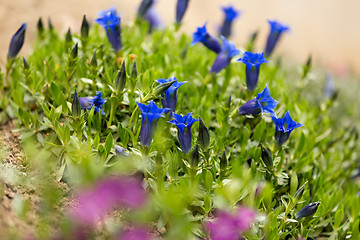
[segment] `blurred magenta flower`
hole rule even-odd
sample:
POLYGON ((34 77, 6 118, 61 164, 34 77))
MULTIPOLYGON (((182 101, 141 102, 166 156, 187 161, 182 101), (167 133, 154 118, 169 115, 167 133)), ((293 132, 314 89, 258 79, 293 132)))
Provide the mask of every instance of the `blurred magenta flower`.
POLYGON ((178 82, 178 81, 174 75, 173 77, 172 77, 168 79, 160 79, 156 80, 159 84, 163 84, 167 82, 170 82, 176 80, 161 96, 164 98, 162 100, 161 98, 162 105, 164 109, 167 108, 171 109, 172 112, 175 112, 176 108, 177 100, 177 91, 179 87, 186 83, 187 82, 178 82))
POLYGON ((239 16, 241 12, 237 10, 231 6, 227 6, 229 7, 223 7, 222 9, 225 15, 224 21, 223 24, 220 29, 220 35, 225 37, 228 38, 230 37, 231 33, 232 24, 235 19, 239 16))
POLYGON ((268 36, 265 50, 265 54, 266 56, 270 56, 271 55, 273 51, 283 32, 289 31, 290 30, 289 26, 283 24, 275 20, 268 20, 268 21, 270 25, 270 31, 268 36))
POLYGON ((117 239, 118 240, 148 240, 152 239, 151 234, 147 230, 143 228, 137 227, 138 228, 134 228, 126 230, 120 233, 117 239))
POLYGON ((221 50, 221 45, 219 41, 214 37, 207 32, 206 25, 208 23, 205 23, 202 27, 198 27, 196 32, 193 33, 193 39, 191 43, 191 46, 195 45, 196 43, 200 42, 204 45, 210 50, 216 53, 219 53, 221 50))
POLYGON ((284 116, 284 118, 278 118, 275 116, 272 117, 272 119, 276 126, 275 138, 275 142, 280 146, 287 141, 291 132, 296 128, 303 126, 301 123, 296 123, 290 116, 289 111, 287 111, 284 116))
POLYGON ((100 110, 102 114, 106 114, 103 111, 102 106, 107 100, 102 98, 102 94, 100 91, 96 91, 96 96, 83 97, 79 97, 79 101, 81 106, 81 109, 86 109, 90 110, 93 106, 95 108, 95 112, 99 112, 99 110, 100 110))
POLYGON ((209 231, 211 240, 236 240, 240 239, 241 234, 248 230, 255 219, 255 212, 252 210, 244 207, 238 209, 237 214, 232 214, 225 211, 221 211, 213 221, 208 222, 205 226, 208 231, 209 231))
POLYGON ((164 117, 164 111, 163 109, 158 107, 153 101, 150 101, 148 105, 147 105, 137 102, 137 104, 141 112, 142 116, 142 121, 140 133, 140 141, 142 146, 150 146, 152 140, 157 126, 158 120, 160 117, 164 117))
POLYGON ((245 52, 242 58, 240 58, 236 61, 240 61, 246 65, 246 78, 247 88, 250 92, 251 91, 255 90, 258 82, 259 75, 260 69, 260 65, 268 62, 265 58, 263 53, 257 53, 245 52))
POLYGON ((140 18, 144 17, 147 11, 151 8, 155 1, 153 0, 142 0, 142 1, 138 9, 137 16, 140 18))
POLYGON ((98 182, 92 187, 79 191, 76 198, 76 206, 72 206, 70 210, 70 215, 77 223, 95 225, 96 223, 104 218, 105 214, 115 207, 125 207, 134 208, 141 207, 144 203, 146 199, 146 195, 139 180, 128 176, 119 176, 115 177, 109 177, 98 182))
POLYGON ((170 121, 169 122, 177 126, 178 130, 178 138, 182 149, 185 153, 189 153, 191 149, 192 136, 191 127, 196 121, 200 121, 197 119, 192 118, 191 113, 189 113, 184 116, 179 115, 174 113, 174 119, 170 121))
POLYGON ((190 0, 177 0, 176 13, 176 21, 179 25, 180 24, 187 9, 188 5, 188 4, 190 0))
POLYGON ((262 92, 257 94, 257 97, 247 102, 239 108, 239 114, 242 115, 255 115, 266 112, 270 114, 271 116, 275 116, 274 108, 275 108, 278 103, 278 101, 274 100, 270 95, 270 91, 268 87, 266 86, 262 92))
POLYGON ((121 20, 120 16, 117 13, 115 8, 110 8, 109 10, 101 11, 99 14, 99 18, 95 20, 95 22, 102 26, 103 26, 106 31, 108 39, 112 46, 115 51, 117 51, 121 50, 122 46, 121 33, 121 25, 120 27, 121 20))
POLYGON ((10 42, 10 44, 8 52, 8 58, 10 59, 15 58, 21 49, 23 45, 25 37, 26 27, 26 23, 23 23, 21 26, 13 36, 10 42))
POLYGON ((215 73, 215 74, 219 72, 223 69, 229 65, 233 57, 240 54, 240 50, 236 49, 235 44, 232 42, 228 41, 225 37, 221 36, 222 40, 222 47, 221 51, 217 56, 211 68, 210 73, 215 73))

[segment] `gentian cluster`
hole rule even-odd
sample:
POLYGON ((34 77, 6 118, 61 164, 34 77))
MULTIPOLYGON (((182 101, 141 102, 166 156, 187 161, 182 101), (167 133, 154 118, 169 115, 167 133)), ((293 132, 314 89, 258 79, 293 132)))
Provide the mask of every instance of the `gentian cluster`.
POLYGON ((176 114, 172 114, 174 115, 174 119, 170 121, 169 122, 175 125, 178 129, 178 138, 182 149, 185 153, 189 153, 191 149, 192 136, 191 127, 196 121, 199 121, 199 119, 195 119, 190 115, 193 113, 189 113, 184 116, 183 116, 176 114))
POLYGON ((207 223, 206 228, 209 232, 212 240, 236 240, 241 239, 241 234, 248 230, 255 219, 255 212, 249 209, 243 207, 239 208, 236 214, 232 214, 225 211, 220 211, 215 220, 207 223))
POLYGON ((270 32, 268 36, 266 45, 265 50, 265 54, 266 56, 270 56, 271 55, 273 51, 283 32, 289 31, 289 26, 283 24, 275 20, 268 20, 268 21, 270 25, 270 32))
POLYGON ((179 25, 180 24, 186 11, 190 0, 179 0, 177 1, 176 12, 176 21, 179 25))
POLYGON ((270 116, 275 116, 274 108, 275 108, 278 103, 278 102, 271 97, 269 88, 266 86, 262 92, 257 94, 257 97, 247 102, 239 108, 239 114, 242 115, 255 115, 266 112, 270 114, 270 116))
POLYGON ((225 17, 222 27, 220 29, 220 35, 226 37, 226 38, 230 37, 231 33, 232 24, 235 19, 240 16, 240 11, 239 11, 235 9, 231 6, 227 7, 223 7, 222 10, 224 11, 225 17))
POLYGON ((142 146, 150 146, 152 140, 157 126, 158 121, 160 117, 164 117, 164 111, 163 109, 158 107, 153 101, 149 101, 151 102, 147 105, 137 102, 137 104, 141 112, 142 116, 142 121, 140 133, 140 141, 142 146))
POLYGON ((217 56, 211 68, 210 73, 215 73, 215 74, 219 72, 223 69, 229 65, 233 57, 240 54, 240 50, 236 49, 235 45, 233 42, 229 42, 225 37, 221 36, 222 40, 222 48, 220 52, 217 56))
POLYGON ((23 45, 25 37, 26 27, 26 23, 23 23, 16 33, 13 36, 10 42, 10 44, 8 52, 8 58, 11 59, 15 58, 21 49, 23 45))
POLYGON ((100 110, 102 114, 106 114, 103 111, 102 106, 106 101, 107 100, 102 98, 102 94, 100 91, 96 91, 96 96, 83 97, 79 97, 79 101, 81 106, 81 109, 86 109, 90 110, 93 106, 95 108, 95 112, 99 112, 99 110, 100 110))
POLYGON ((208 23, 205 23, 202 27, 198 27, 196 32, 193 33, 193 39, 191 43, 191 46, 195 45, 196 43, 200 42, 204 45, 210 50, 218 54, 221 50, 221 45, 219 41, 214 37, 207 32, 206 25, 208 23))
POLYGON ((121 50, 122 46, 121 33, 121 27, 120 25, 121 19, 119 15, 117 15, 116 10, 115 8, 111 8, 108 10, 99 12, 100 17, 99 18, 95 20, 95 22, 102 26, 103 26, 106 31, 108 39, 112 46, 115 51, 117 51, 121 50))
POLYGON ((275 137, 275 142, 280 146, 287 141, 291 132, 296 128, 303 126, 301 123, 296 123, 290 116, 289 112, 287 111, 284 116, 284 118, 278 118, 275 116, 272 117, 272 119, 276 126, 275 137))
POLYGON ((160 79, 156 80, 158 83, 162 84, 176 80, 161 96, 162 96, 161 102, 162 102, 163 109, 168 108, 173 112, 175 112, 176 108, 177 98, 177 91, 179 87, 186 83, 187 82, 178 82, 178 80, 174 76, 168 79, 160 79))
POLYGON ((237 59, 246 65, 246 78, 247 88, 250 92, 251 91, 255 90, 258 81, 260 69, 261 64, 269 62, 265 59, 264 54, 265 53, 257 53, 245 52, 242 58, 237 59))

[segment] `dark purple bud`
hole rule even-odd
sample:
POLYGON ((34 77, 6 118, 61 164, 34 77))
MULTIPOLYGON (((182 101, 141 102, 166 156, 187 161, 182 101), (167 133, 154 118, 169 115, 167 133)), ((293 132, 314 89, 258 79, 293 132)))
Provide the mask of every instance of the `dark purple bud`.
POLYGON ((75 91, 72 103, 71 110, 72 108, 72 113, 73 117, 77 118, 78 117, 81 115, 81 106, 78 96, 76 89, 75 91))
POLYGON ((188 6, 189 0, 179 0, 177 1, 176 12, 176 21, 179 25, 180 24, 186 11, 188 6))
POLYGON ((26 23, 23 23, 16 33, 13 36, 10 43, 8 54, 8 58, 10 59, 15 58, 21 49, 23 45, 25 37, 26 25, 26 23))
POLYGON ((199 118, 199 132, 198 139, 200 144, 204 149, 208 148, 208 147, 210 143, 210 134, 208 129, 201 118, 200 116, 199 118))
POLYGON ((316 214, 314 213, 318 210, 317 209, 321 202, 319 201, 320 202, 311 203, 307 205, 298 212, 296 213, 295 217, 298 219, 305 217, 312 216, 310 215, 316 214))
POLYGON ((125 61, 123 61, 120 71, 119 71, 117 76, 115 80, 115 87, 116 91, 118 94, 122 93, 123 90, 125 86, 126 82, 126 77, 127 79, 125 65, 125 61))
POLYGON ((261 157, 263 161, 268 168, 272 168, 273 166, 273 158, 271 152, 261 144, 260 147, 261 145, 261 157))
POLYGON ((84 14, 81 27, 81 37, 84 39, 88 38, 89 30, 90 26, 89 23, 86 18, 86 14, 85 16, 84 14))

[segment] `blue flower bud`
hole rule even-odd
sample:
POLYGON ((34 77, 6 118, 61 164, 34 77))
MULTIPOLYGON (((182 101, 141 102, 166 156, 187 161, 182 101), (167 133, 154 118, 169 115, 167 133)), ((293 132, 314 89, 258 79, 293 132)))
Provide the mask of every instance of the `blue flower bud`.
POLYGON ((277 20, 268 20, 268 21, 270 25, 270 32, 268 36, 266 45, 265 50, 265 54, 266 56, 270 56, 271 55, 273 51, 283 32, 289 31, 289 26, 288 26, 276 21, 277 20))
POLYGON ((320 202, 311 203, 307 205, 298 212, 296 213, 295 217, 298 219, 305 217, 312 216, 310 215, 316 214, 314 213, 318 210, 317 209, 321 202, 319 201, 320 202))
POLYGON ((196 43, 200 42, 204 45, 210 50, 216 53, 220 53, 221 49, 221 45, 219 41, 214 37, 207 32, 206 25, 208 23, 205 23, 202 27, 198 27, 196 32, 193 33, 193 39, 191 43, 191 46, 195 45, 196 43))
POLYGON ((224 12, 225 16, 223 24, 221 28, 220 29, 220 35, 226 37, 226 38, 230 37, 231 33, 232 24, 235 19, 240 16, 240 11, 239 11, 235 9, 231 6, 227 7, 223 7, 222 9, 224 12))
POLYGON ((90 26, 89 23, 86 18, 86 14, 85 16, 84 14, 81 27, 81 37, 84 39, 88 38, 89 30, 90 26))
POLYGON ((121 19, 119 15, 117 15, 116 10, 115 8, 111 8, 108 10, 99 12, 100 18, 96 19, 95 22, 102 26, 103 26, 106 31, 107 35, 107 37, 112 46, 115 51, 119 51, 122 47, 121 34, 121 29, 120 22, 121 24, 121 19))
POLYGON ((180 24, 186 11, 188 6, 189 0, 179 0, 177 1, 176 12, 176 21, 179 25, 180 24))
POLYGON ((275 115, 274 109, 278 103, 278 102, 271 97, 270 94, 269 88, 266 86, 262 92, 257 94, 257 95, 256 99, 253 99, 247 102, 239 108, 239 114, 242 115, 255 115, 266 112, 273 116, 275 115))
POLYGON ((142 1, 138 9, 137 16, 140 18, 144 17, 146 13, 150 8, 153 5, 154 1, 155 0, 142 0, 142 1))
POLYGON ((240 54, 240 50, 236 49, 235 45, 233 42, 229 42, 225 37, 221 36, 223 45, 222 46, 221 52, 218 54, 211 68, 210 73, 215 73, 215 74, 219 72, 230 64, 232 58, 239 54, 240 54))
POLYGON ((126 153, 126 149, 118 145, 115 145, 115 151, 116 155, 120 157, 123 156, 130 156, 128 155, 130 154, 126 153))
POLYGON ((163 108, 167 108, 171 109, 172 112, 175 112, 176 108, 177 100, 177 92, 178 88, 187 82, 178 82, 178 81, 174 76, 168 79, 161 79, 155 80, 159 83, 162 84, 170 82, 175 80, 175 82, 161 95, 163 98, 161 100, 163 108))
POLYGON ((288 111, 287 111, 284 116, 284 118, 278 118, 275 116, 272 117, 272 119, 276 126, 275 137, 275 142, 280 146, 287 141, 291 132, 296 128, 303 126, 303 125, 292 120, 288 111))
POLYGON ((8 59, 15 58, 21 49, 23 45, 25 37, 26 25, 26 23, 23 23, 16 33, 13 36, 11 40, 8 53, 8 59))
POLYGON ((176 114, 172 114, 174 115, 174 119, 170 121, 169 122, 177 126, 178 130, 178 138, 182 149, 185 153, 189 153, 191 149, 192 134, 191 130, 191 126, 197 121, 199 121, 198 119, 194 119, 191 115, 193 113, 189 113, 184 116, 183 116, 176 114))
POLYGON ((263 53, 257 53, 245 52, 243 57, 238 59, 238 60, 246 65, 246 78, 247 88, 250 92, 251 91, 255 90, 258 80, 260 69, 260 65, 264 63, 268 62, 265 58, 263 53))
POLYGON ((92 97, 93 96, 85 97, 79 97, 80 105, 81 105, 81 109, 86 109, 90 110, 93 106, 95 111, 95 112, 99 112, 99 110, 100 110, 102 114, 106 114, 103 111, 102 106, 106 101, 107 100, 102 98, 102 93, 99 91, 97 91, 96 96, 92 97))
POLYGON ((148 105, 147 105, 137 102, 137 104, 141 112, 142 116, 142 121, 140 133, 140 142, 142 146, 150 146, 152 140, 157 126, 158 120, 160 117, 164 117, 163 113, 164 109, 157 107, 157 105, 152 101, 150 101, 148 105))
POLYGON ((210 134, 208 129, 205 124, 201 118, 200 116, 199 118, 199 130, 198 139, 201 146, 206 149, 209 146, 210 142, 210 134))

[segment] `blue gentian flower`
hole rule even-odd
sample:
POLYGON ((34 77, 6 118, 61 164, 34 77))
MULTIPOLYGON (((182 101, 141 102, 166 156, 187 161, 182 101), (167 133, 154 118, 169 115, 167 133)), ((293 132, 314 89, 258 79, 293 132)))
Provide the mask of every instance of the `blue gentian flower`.
POLYGON ((323 90, 325 98, 331 99, 335 94, 336 93, 336 89, 334 81, 332 75, 328 74, 327 73, 326 80, 326 81, 324 85, 323 90))
POLYGON ((100 91, 96 91, 96 96, 83 97, 79 97, 79 101, 81 106, 81 109, 86 109, 90 110, 93 106, 95 111, 95 112, 99 112, 99 110, 100 110, 102 114, 106 114, 103 111, 102 106, 106 101, 107 100, 102 98, 102 94, 100 91))
POLYGON ((189 0, 179 0, 177 1, 176 12, 176 21, 179 25, 180 24, 186 11, 188 6, 189 0))
POLYGON ((163 109, 158 107, 153 101, 150 101, 148 105, 147 105, 137 102, 137 104, 141 112, 142 116, 142 121, 140 133, 140 142, 142 146, 150 146, 152 140, 157 126, 158 120, 160 117, 164 117, 164 113, 163 115, 164 110, 163 109))
POLYGON ((196 32, 193 33, 193 39, 191 43, 191 46, 195 45, 197 42, 201 42, 203 44, 210 50, 218 54, 221 50, 221 45, 219 41, 214 37, 207 32, 206 25, 208 23, 205 23, 202 27, 198 27, 196 32))
POLYGON ((257 94, 257 97, 247 102, 239 108, 239 114, 242 115, 257 115, 257 114, 266 112, 270 114, 271 116, 275 116, 274 108, 275 108, 278 103, 279 102, 275 100, 270 96, 270 92, 268 87, 266 86, 262 92, 257 94))
POLYGON ((321 202, 313 202, 315 203, 311 203, 307 205, 298 212, 295 215, 297 219, 304 218, 302 217, 307 217, 313 215, 317 210, 317 209, 321 202))
POLYGON ((189 113, 184 116, 178 115, 179 114, 174 114, 174 119, 170 121, 169 122, 177 126, 178 130, 178 138, 182 149, 185 153, 189 153, 191 149, 192 134, 191 129, 192 124, 199 120, 200 119, 195 119, 190 115, 193 113, 189 113))
POLYGON ((126 156, 128 157, 129 155, 126 151, 126 149, 118 145, 115 145, 115 150, 116 156, 123 157, 121 156, 126 156))
POLYGON ((221 51, 217 56, 211 68, 210 73, 217 73, 229 65, 233 57, 240 54, 240 50, 236 49, 235 44, 232 42, 228 41, 225 37, 221 36, 222 42, 222 47, 221 51))
POLYGON ((270 25, 270 32, 268 36, 265 50, 265 54, 266 56, 270 56, 272 53, 275 47, 283 32, 290 30, 289 26, 288 26, 276 21, 277 20, 268 20, 268 21, 270 25))
POLYGON ((15 58, 21 49, 23 45, 25 37, 26 25, 26 23, 23 23, 16 33, 13 36, 11 40, 8 52, 8 58, 10 59, 15 58))
POLYGON ((268 62, 265 58, 263 53, 257 53, 245 52, 242 58, 237 59, 246 65, 246 77, 247 89, 252 92, 256 88, 259 76, 260 66, 263 62, 264 63, 268 62))
POLYGON ((164 83, 176 80, 165 92, 165 93, 161 95, 163 98, 162 100, 161 98, 162 105, 164 109, 167 108, 171 109, 172 112, 175 112, 176 108, 177 98, 177 92, 178 88, 187 82, 178 82, 175 76, 172 77, 168 79, 161 79, 155 80, 160 84, 164 84, 164 83))
POLYGON ((112 46, 115 51, 119 51, 122 47, 121 34, 121 27, 120 25, 121 19, 119 15, 117 15, 116 10, 115 8, 109 8, 111 9, 104 11, 99 12, 100 18, 96 19, 95 22, 102 26, 103 26, 106 31, 107 35, 107 37, 112 46))
POLYGON ((148 9, 144 16, 144 18, 148 21, 149 25, 149 32, 150 32, 154 29, 160 29, 164 27, 164 24, 159 14, 154 7, 152 7, 148 9))
POLYGON ((140 18, 144 17, 147 12, 152 6, 155 1, 153 0, 142 0, 142 1, 138 9, 137 16, 140 18))
POLYGON ((286 142, 289 137, 290 133, 296 128, 303 126, 301 123, 297 123, 291 119, 289 112, 287 111, 284 116, 284 118, 278 118, 275 116, 272 117, 272 119, 276 126, 275 138, 275 142, 280 146, 285 142, 286 142))
POLYGON ((225 17, 222 27, 220 29, 220 35, 221 35, 227 38, 230 37, 231 33, 231 29, 233 21, 240 15, 240 11, 239 11, 235 9, 231 6, 227 7, 223 7, 222 10, 224 11, 225 17))

